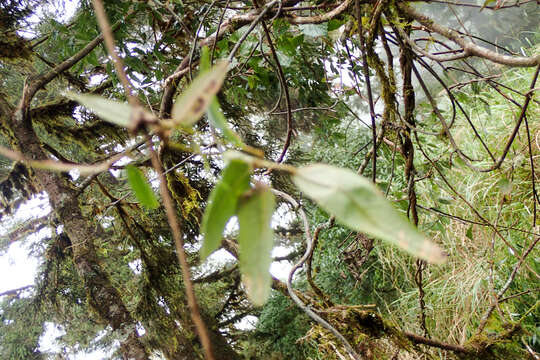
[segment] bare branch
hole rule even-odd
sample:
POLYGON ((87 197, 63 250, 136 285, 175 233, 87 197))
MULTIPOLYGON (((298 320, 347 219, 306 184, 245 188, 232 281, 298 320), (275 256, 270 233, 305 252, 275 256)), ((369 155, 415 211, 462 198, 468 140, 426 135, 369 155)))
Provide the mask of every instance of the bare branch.
POLYGON ((27 285, 19 288, 13 289, 12 289, 2 292, 0 292, 0 297, 5 296, 9 296, 18 295, 20 292, 34 287, 34 285, 27 285))
POLYGON ((286 17, 286 20, 292 24, 317 24, 329 21, 342 13, 349 7, 353 0, 346 0, 341 4, 337 7, 331 11, 320 15, 307 17, 286 17))
POLYGON ((32 219, 27 221, 21 226, 17 226, 11 231, 4 235, 0 236, 0 239, 6 239, 10 243, 14 242, 32 233, 38 232, 42 229, 48 225, 45 222, 50 219, 50 215, 46 215, 41 217, 32 219))
POLYGON ((292 286, 292 280, 296 271, 305 263, 313 249, 313 243, 311 239, 307 217, 297 201, 289 195, 277 190, 272 190, 274 194, 282 197, 289 202, 296 208, 298 209, 303 222, 305 232, 304 232, 307 245, 305 254, 303 256, 291 269, 287 281, 287 289, 290 296, 297 305, 309 316, 323 327, 331 332, 343 345, 351 357, 356 360, 360 360, 361 358, 343 335, 329 323, 304 304, 295 292, 292 286))
POLYGON ((464 55, 470 56, 472 55, 487 59, 493 62, 514 67, 530 67, 540 65, 540 54, 529 57, 517 57, 499 54, 493 51, 475 44, 467 40, 460 34, 456 31, 448 28, 442 25, 438 24, 433 20, 426 16, 418 12, 413 8, 404 3, 399 2, 398 6, 402 11, 412 18, 417 21, 428 29, 441 35, 452 41, 462 47, 464 55))
POLYGON ((125 152, 117 154, 105 161, 94 164, 86 164, 68 163, 49 159, 45 160, 35 160, 27 158, 20 152, 9 149, 0 145, 0 155, 11 160, 24 163, 30 167, 39 169, 43 169, 58 172, 68 172, 72 170, 76 170, 80 172, 81 175, 86 175, 97 174, 106 171, 116 162, 125 156, 125 152))

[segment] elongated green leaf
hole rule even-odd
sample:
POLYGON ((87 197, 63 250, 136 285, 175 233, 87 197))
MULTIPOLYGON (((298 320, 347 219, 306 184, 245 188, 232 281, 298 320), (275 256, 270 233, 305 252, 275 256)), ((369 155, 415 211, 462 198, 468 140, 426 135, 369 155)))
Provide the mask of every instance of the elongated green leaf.
MULTIPOLYGON (((208 119, 211 125, 215 128, 221 131, 224 137, 229 141, 235 145, 241 147, 244 145, 239 135, 236 134, 230 127, 223 113, 218 100, 215 95, 210 99, 210 103, 207 111, 208 119)), ((211 66, 210 57, 210 52, 208 47, 203 47, 201 51, 201 55, 200 66, 201 72, 210 70, 211 66)))
POLYGON ((221 131, 225 138, 236 146, 243 147, 243 142, 238 134, 237 134, 230 128, 228 123, 222 111, 216 96, 213 97, 208 108, 208 119, 211 125, 215 128, 221 131))
POLYGON ((201 232, 204 237, 203 243, 200 254, 202 259, 206 259, 209 255, 219 247, 224 229, 227 222, 235 213, 239 196, 249 188, 249 182, 251 170, 250 166, 245 162, 238 160, 233 160, 228 165, 223 172, 222 178, 217 184, 212 191, 209 198, 209 202, 204 213, 201 226, 201 232))
POLYGON ((189 86, 177 99, 172 110, 172 119, 176 124, 184 126, 190 126, 200 119, 208 107, 213 96, 219 91, 227 73, 229 63, 226 61, 221 61, 211 69, 206 71, 202 71, 189 86))
POLYGON ((146 208, 154 209, 158 207, 159 203, 155 194, 143 173, 136 167, 132 165, 128 165, 126 168, 129 183, 137 198, 143 206, 148 207, 146 208))
POLYGON ((201 50, 200 67, 200 71, 202 72, 207 71, 211 69, 211 58, 210 49, 206 46, 204 46, 201 50))
POLYGON ((82 105, 86 107, 104 120, 116 125, 123 127, 128 127, 130 123, 130 117, 132 112, 132 108, 129 104, 113 101, 100 96, 84 94, 68 93, 65 96, 78 102, 82 105))
POLYGON ((274 196, 267 187, 259 186, 248 196, 240 201, 238 209, 238 216, 240 228, 239 233, 239 255, 240 269, 248 297, 253 304, 257 306, 262 306, 266 301, 270 293, 271 285, 271 277, 269 272, 269 268, 271 263, 271 252, 273 245, 273 231, 270 226, 271 219, 275 205, 274 196))
POLYGON ((396 211, 375 186, 368 180, 347 169, 321 164, 315 164, 298 169, 293 178, 294 182, 302 192, 312 199, 322 208, 335 216, 338 221, 350 228, 381 239, 396 245, 415 256, 434 263, 440 263, 444 261, 445 256, 438 246, 428 240, 404 217, 396 211))

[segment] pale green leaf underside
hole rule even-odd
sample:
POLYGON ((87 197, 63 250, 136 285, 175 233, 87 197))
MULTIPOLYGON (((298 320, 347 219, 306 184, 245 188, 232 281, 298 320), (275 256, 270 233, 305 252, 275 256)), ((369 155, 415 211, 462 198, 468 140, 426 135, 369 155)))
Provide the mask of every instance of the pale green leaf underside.
POLYGON ((65 96, 76 101, 90 110, 104 120, 116 125, 123 127, 128 127, 130 123, 130 119, 132 108, 129 104, 113 101, 100 96, 85 94, 80 94, 69 92, 65 96))
POLYGON ((433 263, 440 263, 444 261, 445 256, 439 247, 431 242, 420 233, 407 219, 397 212, 373 183, 350 170, 323 164, 314 164, 299 169, 293 177, 293 181, 302 192, 316 202, 321 208, 334 215, 339 222, 355 230, 386 241, 398 246, 413 255, 433 263))
POLYGON ((222 235, 227 222, 235 213, 239 196, 249 188, 249 182, 251 170, 250 166, 242 161, 232 160, 223 171, 222 179, 216 185, 210 194, 209 201, 204 213, 201 226, 201 232, 203 235, 203 244, 200 253, 202 259, 206 259, 210 254, 218 248, 221 243, 222 235))
POLYGON ((247 293, 248 297, 253 304, 257 306, 262 306, 269 297, 271 288, 271 276, 269 272, 271 261, 271 251, 273 247, 273 231, 270 226, 270 223, 275 205, 274 196, 267 187, 258 187, 247 199, 243 199, 239 205, 238 216, 240 228, 239 233, 239 260, 242 277, 247 293))
POLYGON ((142 205, 148 208, 153 209, 157 208, 159 204, 158 200, 154 192, 143 173, 136 167, 132 165, 128 165, 126 168, 127 173, 128 181, 136 197, 142 205))
POLYGON ((229 64, 227 61, 221 61, 210 70, 202 71, 182 94, 179 95, 172 109, 172 119, 177 125, 188 126, 192 125, 199 120, 207 109, 213 96, 218 92, 225 78, 229 64))

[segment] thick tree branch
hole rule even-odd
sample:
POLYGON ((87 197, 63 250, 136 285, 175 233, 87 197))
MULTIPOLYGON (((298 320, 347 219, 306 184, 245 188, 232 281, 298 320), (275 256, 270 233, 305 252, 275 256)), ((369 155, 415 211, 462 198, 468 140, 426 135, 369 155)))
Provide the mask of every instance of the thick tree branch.
POLYGON ((12 289, 2 292, 0 292, 0 297, 6 296, 10 296, 17 295, 21 292, 23 291, 34 287, 34 285, 27 285, 19 288, 13 289, 12 289))
POLYGON ((29 220, 24 225, 18 226, 16 228, 4 235, 0 236, 0 241, 6 239, 8 243, 11 243, 17 241, 22 238, 32 233, 36 233, 47 226, 46 222, 50 219, 50 215, 46 215, 40 217, 29 220))
POLYGON ((443 342, 437 340, 431 339, 418 335, 412 333, 404 332, 404 334, 408 339, 417 344, 421 344, 425 345, 455 352, 456 353, 467 354, 471 352, 464 347, 459 345, 443 343, 443 342))
POLYGON ((403 12, 424 26, 428 29, 441 35, 462 47, 464 54, 462 55, 472 56, 470 55, 476 56, 501 64, 516 67, 531 67, 540 65, 540 54, 529 57, 517 57, 500 54, 488 49, 475 44, 468 40, 456 31, 448 28, 442 25, 438 24, 433 20, 417 11, 413 7, 401 2, 397 5, 403 12))
MULTIPOLYGON (((81 60, 97 47, 103 40, 103 35, 100 35, 90 42, 82 49, 77 53, 56 66, 56 67, 45 73, 37 77, 32 79, 26 84, 23 95, 17 108, 17 112, 23 111, 27 111, 30 103, 37 91, 38 91, 63 72, 69 69, 81 60)), ((113 29, 117 28, 120 24, 113 25, 113 29)))

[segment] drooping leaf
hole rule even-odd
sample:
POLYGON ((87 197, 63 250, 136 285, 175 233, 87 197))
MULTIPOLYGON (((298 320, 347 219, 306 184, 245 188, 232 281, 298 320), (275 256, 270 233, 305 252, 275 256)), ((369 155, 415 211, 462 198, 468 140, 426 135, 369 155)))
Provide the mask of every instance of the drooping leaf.
POLYGON ((335 216, 339 222, 353 229, 381 239, 396 245, 415 256, 434 263, 440 263, 444 261, 444 255, 438 246, 428 240, 405 218, 395 210, 373 183, 350 170, 323 164, 315 164, 300 168, 293 176, 293 181, 302 192, 316 202, 322 208, 335 216))
POLYGON ((127 172, 128 181, 136 197, 140 202, 144 206, 148 208, 153 209, 157 208, 159 204, 157 197, 141 170, 131 164, 125 167, 127 172))
POLYGON ((208 71, 211 69, 211 58, 210 49, 206 46, 204 46, 201 50, 200 66, 200 70, 201 72, 208 71))
MULTIPOLYGON (((221 131, 224 137, 229 141, 235 145, 242 147, 243 143, 240 137, 230 128, 228 123, 223 113, 216 95, 213 95, 210 101, 207 111, 208 119, 211 125, 215 128, 221 131)), ((207 46, 202 48, 201 55, 200 66, 201 72, 210 70, 211 66, 210 57, 210 52, 207 46)))
POLYGON ((226 119, 222 111, 216 96, 214 96, 209 105, 208 110, 208 119, 211 125, 215 128, 220 130, 225 138, 236 146, 243 147, 244 144, 238 134, 237 134, 230 128, 226 119))
POLYGON ((179 95, 172 109, 172 119, 176 124, 184 126, 190 126, 200 119, 209 105, 212 98, 219 90, 225 78, 229 64, 227 61, 219 61, 212 69, 201 72, 183 93, 179 95))
POLYGON ((70 92, 65 95, 67 97, 78 102, 93 112, 104 120, 116 125, 123 127, 129 127, 132 108, 129 104, 110 100, 100 96, 85 94, 78 94, 70 92))
POLYGON ((262 185, 255 188, 253 192, 246 197, 240 200, 238 208, 238 216, 240 228, 239 233, 239 260, 243 281, 246 288, 248 297, 253 304, 257 306, 261 306, 265 303, 269 296, 271 287, 271 276, 269 272, 271 261, 271 252, 273 245, 273 231, 270 226, 271 218, 274 210, 275 204, 274 196, 268 188, 262 185))
POLYGON ((201 226, 201 232, 204 238, 202 247, 200 253, 202 259, 206 259, 209 255, 219 247, 224 229, 227 222, 235 213, 239 196, 249 188, 249 183, 251 168, 247 163, 239 160, 231 160, 223 172, 222 178, 217 184, 212 191, 209 198, 209 202, 204 213, 201 226))

